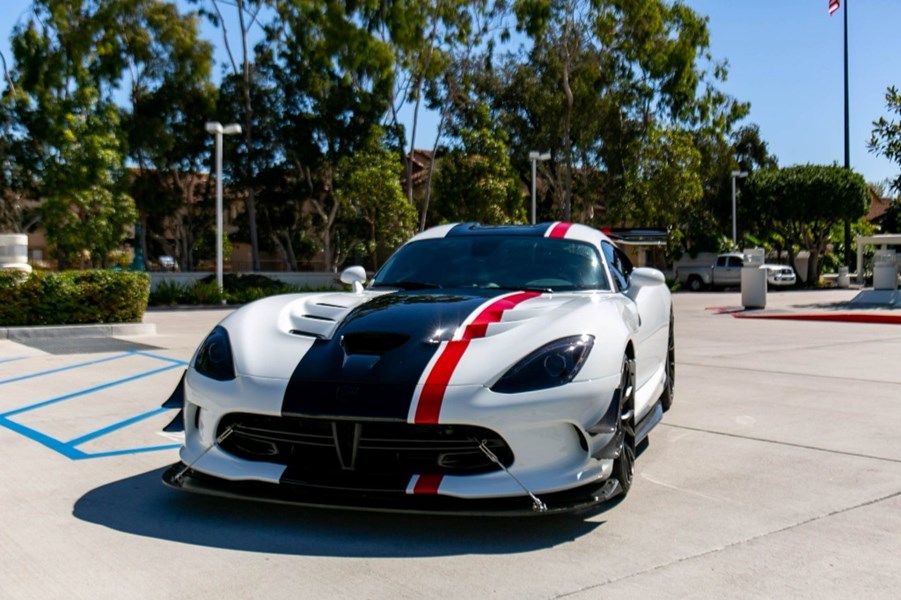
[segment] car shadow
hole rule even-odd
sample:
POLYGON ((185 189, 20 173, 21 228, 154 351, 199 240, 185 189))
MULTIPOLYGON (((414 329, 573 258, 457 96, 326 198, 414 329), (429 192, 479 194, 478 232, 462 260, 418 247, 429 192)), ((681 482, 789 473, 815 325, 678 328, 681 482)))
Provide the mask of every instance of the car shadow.
POLYGON ((427 557, 469 554, 504 554, 528 552, 569 542, 597 530, 605 521, 586 520, 619 504, 614 501, 586 515, 561 515, 530 517, 477 517, 382 513, 308 508, 221 498, 185 493, 167 488, 161 483, 162 468, 94 488, 76 501, 72 513, 78 519, 127 533, 182 543, 243 551, 327 557, 427 557))

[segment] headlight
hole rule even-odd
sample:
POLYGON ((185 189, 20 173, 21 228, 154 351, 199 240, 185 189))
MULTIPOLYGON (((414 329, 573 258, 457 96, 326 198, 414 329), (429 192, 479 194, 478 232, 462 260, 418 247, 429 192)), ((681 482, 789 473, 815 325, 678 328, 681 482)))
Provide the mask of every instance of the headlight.
POLYGON ((233 380, 235 376, 234 364, 228 335, 225 329, 217 325, 200 346, 194 366, 197 372, 207 377, 221 381, 233 380))
POLYGON ((500 393, 517 393, 550 388, 571 382, 583 365, 593 345, 594 337, 589 335, 582 335, 564 338, 554 341, 531 353, 505 373, 491 389, 500 393))

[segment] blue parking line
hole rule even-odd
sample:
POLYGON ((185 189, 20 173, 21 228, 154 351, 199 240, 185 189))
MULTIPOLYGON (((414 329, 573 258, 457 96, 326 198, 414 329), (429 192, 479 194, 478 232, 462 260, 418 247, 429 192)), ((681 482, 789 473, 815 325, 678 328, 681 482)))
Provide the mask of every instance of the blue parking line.
POLYGON ((164 356, 144 351, 138 350, 136 351, 132 351, 136 354, 150 358, 170 362, 182 366, 187 366, 189 363, 185 361, 164 356))
POLYGON ((4 380, 0 380, 0 385, 29 379, 43 376, 74 369, 103 363, 128 357, 134 355, 133 351, 108 357, 66 366, 12 378, 4 380))
MULTIPOLYGON (((181 444, 168 444, 115 450, 91 453, 80 450, 77 446, 104 436, 138 422, 170 410, 162 407, 151 410, 78 437, 66 442, 62 441, 42 432, 12 420, 10 417, 79 397, 188 365, 185 361, 141 351, 129 351, 124 353, 21 376, 0 380, 0 385, 29 379, 117 360, 137 355, 169 363, 163 367, 140 373, 9 411, 0 414, 0 426, 38 443, 72 460, 78 460, 177 449, 181 444)), ((0 363, 29 358, 23 356, 0 359, 0 363)))
POLYGON ((85 453, 64 443, 38 431, 25 426, 8 419, 4 416, 0 414, 0 425, 27 438, 39 443, 65 456, 70 459, 76 460, 88 457, 85 453))
POLYGON ((75 458, 76 460, 85 459, 101 458, 131 454, 135 454, 159 451, 164 450, 170 450, 179 448, 181 444, 168 444, 162 445, 127 449, 86 454, 82 453, 82 456, 75 458))
POLYGON ((159 414, 174 409, 167 409, 161 407, 130 418, 108 426, 101 429, 81 436, 67 442, 67 445, 74 448, 85 442, 92 440, 145 419, 152 417, 159 414))
POLYGON ((23 356, 15 356, 17 357, 13 357, 2 359, 0 359, 0 364, 10 362, 21 360, 25 358, 27 358, 23 356))
POLYGON ((131 376, 89 388, 48 400, 0 414, 0 418, 12 416, 61 402, 98 391, 143 378, 177 368, 179 365, 173 364, 168 366, 131 376))

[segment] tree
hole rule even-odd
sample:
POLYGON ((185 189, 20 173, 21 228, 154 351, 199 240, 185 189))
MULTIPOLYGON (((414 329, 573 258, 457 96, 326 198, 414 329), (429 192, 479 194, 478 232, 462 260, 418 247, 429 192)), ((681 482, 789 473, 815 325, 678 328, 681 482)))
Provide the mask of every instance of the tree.
MULTIPOLYGON (((553 160, 544 167, 554 206, 544 217, 594 221, 602 203, 614 217, 629 212, 629 207, 617 207, 637 185, 655 185, 629 180, 647 172, 635 166, 656 151, 651 146, 656 135, 664 131, 671 137, 680 131, 692 133, 690 138, 679 136, 682 142, 697 145, 706 138, 727 139, 731 126, 746 113, 748 107, 717 91, 715 86, 726 77, 726 65, 712 63, 707 51, 709 39, 705 20, 683 4, 652 0, 598 0, 588 3, 571 0, 518 0, 513 3, 519 29, 527 34, 532 44, 523 53, 506 55, 499 69, 484 69, 476 75, 480 92, 510 135, 510 144, 519 172, 527 172, 529 150, 551 150, 553 160)), ((693 161, 694 168, 701 169, 705 163, 693 161)))
POLYGON ((136 0, 120 20, 130 83, 130 110, 124 110, 123 128, 127 136, 130 158, 134 166, 130 189, 139 210, 144 257, 163 254, 175 257, 182 270, 193 270, 194 227, 205 225, 198 202, 204 186, 210 140, 203 132, 205 122, 215 110, 216 90, 210 80, 212 57, 212 45, 198 39, 198 18, 196 14, 181 14, 175 5, 158 0, 136 0))
POLYGON ((391 47, 373 34, 378 31, 384 15, 367 4, 348 4, 334 0, 281 0, 274 3, 276 20, 266 28, 267 44, 257 47, 257 67, 266 84, 278 94, 277 111, 279 127, 277 153, 291 172, 297 196, 308 208, 319 237, 319 246, 324 256, 327 269, 336 271, 340 257, 334 238, 338 227, 341 204, 335 194, 335 171, 342 158, 352 156, 364 147, 388 109, 394 78, 394 57, 391 47))
MULTIPOLYGON (((271 3, 277 3, 272 0, 234 0, 230 2, 222 2, 218 0, 190 0, 203 5, 208 2, 211 8, 202 11, 222 32, 223 44, 229 59, 232 72, 231 77, 239 82, 238 88, 241 98, 240 122, 242 126, 242 142, 248 149, 254 146, 255 107, 252 99, 253 89, 257 82, 256 66, 251 60, 251 51, 249 39, 249 33, 257 23, 263 7, 271 3), (230 44, 229 37, 222 11, 221 4, 226 4, 234 9, 239 24, 241 44, 240 61, 236 59, 230 44)), ((260 270, 256 206, 257 189, 250 185, 245 187, 244 202, 246 208, 251 250, 252 271, 260 270)), ((247 182, 239 180, 235 183, 247 182)))
POLYGON ((473 34, 472 30, 474 11, 483 11, 487 9, 485 0, 405 0, 394 2, 384 2, 381 7, 385 14, 381 22, 382 40, 391 45, 394 52, 397 74, 390 104, 390 127, 394 130, 405 166, 404 180, 406 187, 405 192, 410 203, 414 203, 413 192, 412 162, 406 157, 415 150, 419 113, 427 91, 434 88, 441 77, 448 69, 452 54, 459 45, 468 43, 473 34), (409 135, 409 149, 404 129, 399 122, 399 111, 405 103, 412 103, 412 119, 409 135))
POLYGON ((113 91, 125 65, 118 31, 117 4, 111 1, 86 2, 53 0, 35 0, 30 20, 14 28, 11 43, 15 59, 14 90, 5 96, 16 121, 16 137, 33 146, 33 171, 39 197, 43 200, 42 216, 49 240, 56 249, 59 267, 63 268, 68 260, 81 259, 86 252, 94 264, 105 265, 108 253, 123 241, 136 216, 132 199, 125 192, 125 148, 121 141, 119 112, 113 100, 113 91))
POLYGON ((756 210, 771 216, 774 227, 789 242, 790 264, 794 263, 794 247, 802 247, 810 252, 806 281, 811 285, 815 284, 820 274, 820 257, 827 249, 835 225, 845 220, 853 222, 866 212, 869 196, 866 182, 861 175, 837 166, 802 165, 779 169, 758 170, 749 177, 744 200, 756 210))
POLYGON ((703 190, 699 174, 701 157, 694 145, 690 133, 678 130, 661 130, 654 128, 649 133, 648 143, 635 142, 641 146, 632 156, 626 171, 626 185, 623 197, 609 216, 612 222, 629 223, 652 227, 674 227, 676 235, 673 239, 673 246, 681 240, 680 229, 690 222, 690 212, 702 197, 703 190))
POLYGON ((373 269, 379 266, 378 251, 381 247, 391 252, 413 234, 417 224, 417 211, 405 198, 400 185, 401 166, 394 154, 380 144, 375 135, 363 149, 352 157, 344 157, 339 162, 336 175, 336 198, 341 205, 343 214, 353 216, 347 218, 361 221, 366 236, 359 240, 345 240, 352 245, 355 241, 368 253, 373 269))
POLYGON ((516 174, 510 163, 508 149, 501 131, 491 126, 487 107, 481 107, 481 128, 461 131, 462 144, 442 158, 435 181, 435 210, 432 216, 438 221, 477 221, 488 224, 497 224, 523 222, 526 218, 523 196, 516 174))
MULTIPOLYGON (((901 121, 889 120, 884 117, 873 122, 873 130, 868 145, 870 151, 884 156, 901 165, 901 121)), ((891 113, 901 116, 901 94, 896 87, 892 86, 887 89, 885 96, 887 107, 891 113)), ((892 183, 893 189, 901 195, 901 173, 892 183)))
MULTIPOLYGON (((10 110, 10 103, 3 101, 0 105, 0 230, 9 232, 24 233, 32 231, 40 221, 39 212, 35 205, 36 192, 33 174, 28 166, 35 162, 29 155, 32 145, 16 139, 14 116, 10 110)), ((6 93, 12 93, 15 89, 9 88, 6 93)))

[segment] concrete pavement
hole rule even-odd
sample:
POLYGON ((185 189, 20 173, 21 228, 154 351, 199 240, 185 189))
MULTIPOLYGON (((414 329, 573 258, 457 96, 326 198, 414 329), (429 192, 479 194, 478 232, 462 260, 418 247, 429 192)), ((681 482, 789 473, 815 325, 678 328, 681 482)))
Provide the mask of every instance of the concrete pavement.
MULTIPOLYGON (((160 409, 197 344, 228 310, 148 312, 145 321, 155 326, 156 334, 111 338, 141 347, 58 354, 30 345, 0 338, 0 508, 0 598, 416 598, 440 596, 447 598, 605 598, 642 596, 649 598, 895 598, 901 577, 901 327, 890 324, 741 319, 718 309, 740 307, 739 292, 676 294, 677 399, 636 464, 636 481, 628 498, 593 516, 493 520, 326 511, 199 497, 165 489, 158 479, 163 468, 176 460, 175 442, 157 433, 174 414, 160 409)), ((855 290, 769 293, 767 312, 826 312, 855 298, 855 290)))

